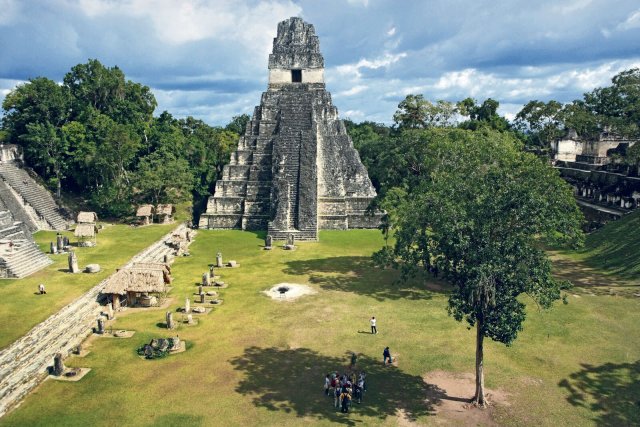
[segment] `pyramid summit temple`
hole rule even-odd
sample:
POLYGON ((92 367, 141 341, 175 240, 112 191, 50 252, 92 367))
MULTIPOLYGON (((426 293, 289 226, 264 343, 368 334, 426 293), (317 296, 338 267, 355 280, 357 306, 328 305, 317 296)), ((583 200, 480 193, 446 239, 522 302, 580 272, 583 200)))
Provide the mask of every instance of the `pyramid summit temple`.
POLYGON ((216 182, 214 195, 209 198, 206 212, 200 216, 199 228, 223 229, 266 230, 275 239, 283 239, 292 234, 296 240, 318 240, 318 229, 376 228, 380 221, 380 213, 369 215, 365 211, 376 192, 331 99, 324 82, 324 60, 320 52, 318 39, 313 26, 294 16, 279 23, 277 33, 269 59, 269 82, 267 91, 262 94, 260 105, 255 107, 253 116, 228 165, 224 167, 221 179, 216 182))

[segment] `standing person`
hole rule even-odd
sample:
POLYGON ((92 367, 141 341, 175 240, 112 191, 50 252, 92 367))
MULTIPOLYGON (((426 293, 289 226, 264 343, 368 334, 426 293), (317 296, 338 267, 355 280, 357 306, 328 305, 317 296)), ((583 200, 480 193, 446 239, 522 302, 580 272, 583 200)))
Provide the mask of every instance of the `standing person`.
POLYGON ((39 293, 42 294, 46 294, 45 285, 41 283, 38 288, 39 289, 39 293))
POLYGON ((353 369, 354 369, 357 362, 357 355, 353 351, 352 354, 350 360, 350 368, 353 369))
POLYGON ((330 376, 328 373, 325 378, 324 391, 326 396, 329 396, 329 390, 331 383, 330 376))
POLYGON ((351 402, 351 394, 346 390, 340 395, 341 401, 341 412, 346 413, 348 413, 350 404, 351 402))
POLYGON ((376 319, 375 317, 372 317, 370 321, 371 327, 371 334, 377 334, 376 319))
POLYGON ((335 388, 334 389, 334 405, 336 409, 340 408, 341 400, 340 402, 341 391, 341 387, 337 384, 335 388))
POLYGON ((384 350, 383 353, 383 364, 387 365, 386 364, 387 358, 389 359, 389 364, 393 363, 392 362, 392 359, 388 345, 384 350))

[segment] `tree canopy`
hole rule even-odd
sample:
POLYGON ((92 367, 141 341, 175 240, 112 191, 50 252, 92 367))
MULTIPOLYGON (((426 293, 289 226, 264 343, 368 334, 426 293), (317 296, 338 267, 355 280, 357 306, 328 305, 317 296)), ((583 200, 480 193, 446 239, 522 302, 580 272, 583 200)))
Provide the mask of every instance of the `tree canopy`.
POLYGON ((132 212, 133 203, 177 203, 194 200, 196 209, 201 209, 225 163, 249 119, 248 115, 236 116, 225 129, 212 127, 194 118, 176 119, 166 111, 153 118, 157 103, 149 87, 127 80, 123 71, 116 67, 106 67, 97 60, 91 58, 87 63, 76 65, 64 76, 62 85, 43 77, 33 79, 17 87, 6 96, 2 106, 5 113, 3 120, 3 142, 22 145, 27 163, 60 195, 62 190, 86 198, 90 206, 104 216, 121 216, 132 212))
POLYGON ((422 159, 425 172, 421 176, 418 185, 386 207, 392 211, 396 241, 391 253, 394 263, 408 275, 420 270, 437 269, 455 287, 450 297, 448 311, 455 318, 477 328, 477 377, 476 402, 484 405, 482 341, 485 336, 509 346, 515 340, 525 318, 525 304, 517 298, 524 293, 545 309, 558 299, 563 285, 553 278, 549 261, 537 243, 542 237, 577 244, 581 241, 581 216, 569 187, 552 168, 533 155, 523 152, 521 144, 510 135, 486 129, 478 132, 451 129, 438 131, 429 141, 422 159))

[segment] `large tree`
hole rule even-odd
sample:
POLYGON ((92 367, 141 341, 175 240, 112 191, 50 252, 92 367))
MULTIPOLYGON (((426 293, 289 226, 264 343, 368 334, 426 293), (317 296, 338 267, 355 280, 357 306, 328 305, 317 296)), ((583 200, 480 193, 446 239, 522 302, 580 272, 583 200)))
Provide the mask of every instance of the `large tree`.
POLYGON ((486 337, 510 346, 522 329, 527 310, 520 295, 526 294, 541 307, 547 308, 560 298, 563 285, 552 277, 550 263, 539 244, 542 238, 579 244, 582 238, 580 229, 581 217, 569 187, 551 167, 531 154, 523 152, 520 144, 511 134, 485 129, 474 131, 450 129, 434 130, 422 157, 423 170, 417 183, 405 193, 393 193, 401 198, 386 208, 391 209, 396 241, 392 254, 395 264, 407 274, 436 267, 454 287, 449 299, 448 310, 450 315, 476 329, 476 392, 473 401, 479 405, 485 405, 483 341, 486 337))

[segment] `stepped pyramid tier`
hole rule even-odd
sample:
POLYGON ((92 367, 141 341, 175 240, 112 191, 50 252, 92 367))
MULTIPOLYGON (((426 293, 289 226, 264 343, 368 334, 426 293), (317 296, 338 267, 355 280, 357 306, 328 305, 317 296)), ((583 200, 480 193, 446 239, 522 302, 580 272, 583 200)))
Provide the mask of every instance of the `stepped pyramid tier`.
POLYGON ((206 212, 201 215, 199 226, 203 228, 239 228, 247 230, 266 230, 276 239, 284 239, 292 233, 296 240, 318 240, 318 229, 376 228, 379 224, 381 213, 366 215, 365 210, 376 194, 365 169, 324 84, 324 62, 313 25, 294 17, 279 23, 277 35, 273 42, 273 52, 269 57, 269 85, 247 126, 245 134, 240 138, 237 151, 233 153, 229 164, 224 167, 221 179, 216 182, 214 195, 209 198, 206 212))
POLYGON ((8 209, 15 219, 23 223, 31 233, 41 229, 64 230, 68 228, 71 222, 67 218, 67 214, 57 205, 50 192, 35 181, 26 170, 20 167, 21 157, 15 153, 19 152, 18 147, 13 145, 0 146, 0 209, 8 209))
POLYGON ((53 262, 47 255, 40 251, 36 243, 23 237, 23 239, 10 239, 4 238, 0 239, 0 278, 21 278, 29 275, 45 267, 53 262))

